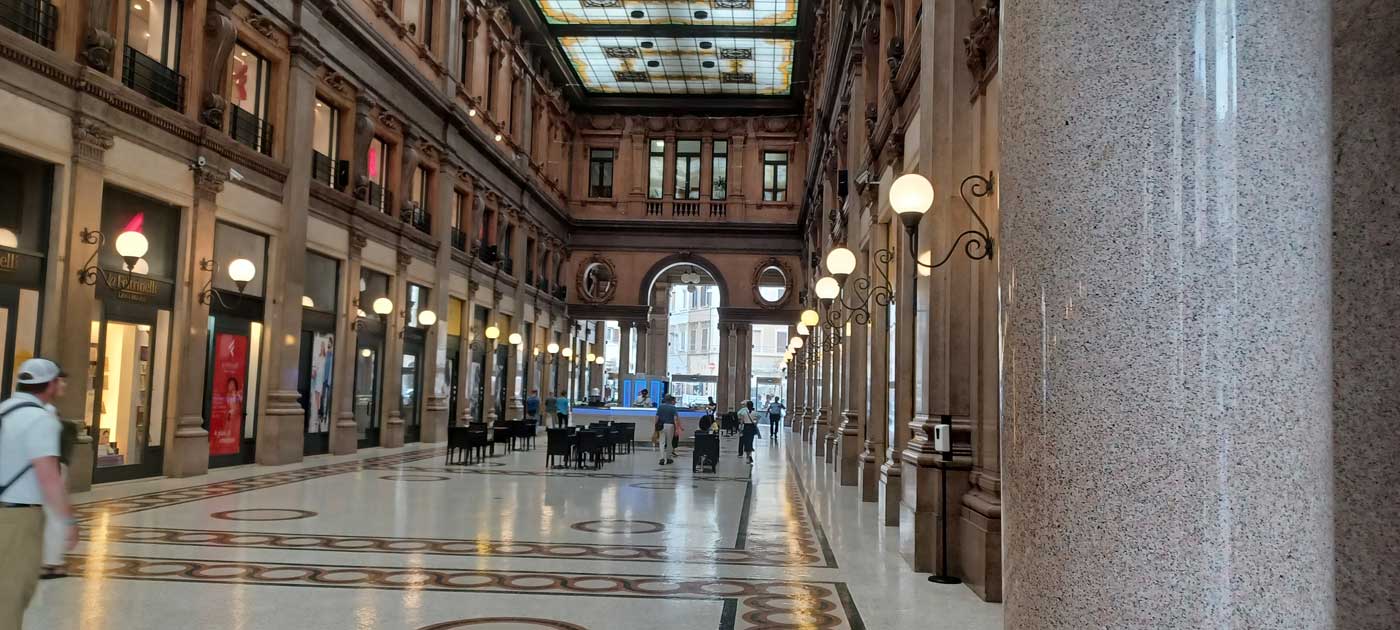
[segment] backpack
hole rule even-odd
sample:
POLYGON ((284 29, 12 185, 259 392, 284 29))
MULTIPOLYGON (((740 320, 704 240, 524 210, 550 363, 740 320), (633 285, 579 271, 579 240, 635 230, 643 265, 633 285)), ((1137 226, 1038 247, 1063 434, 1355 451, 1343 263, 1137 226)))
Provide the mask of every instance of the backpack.
MULTIPOLYGON (((32 462, 26 462, 24 467, 15 475, 3 484, 0 484, 0 495, 1 495, 32 469, 32 462)), ((43 409, 43 406, 35 403, 22 403, 11 408, 0 414, 0 426, 3 426, 3 419, 15 410, 27 408, 36 408, 43 409)))

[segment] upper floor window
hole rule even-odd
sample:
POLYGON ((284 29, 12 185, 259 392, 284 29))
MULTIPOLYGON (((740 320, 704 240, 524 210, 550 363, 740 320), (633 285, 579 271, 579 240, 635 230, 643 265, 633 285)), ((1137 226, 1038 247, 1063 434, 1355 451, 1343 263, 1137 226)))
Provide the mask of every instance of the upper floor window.
POLYGON ((369 203, 384 212, 389 205, 386 200, 387 194, 385 190, 388 179, 387 167, 388 163, 388 145, 381 139, 376 137, 371 140, 367 153, 367 174, 372 184, 369 203))
POLYGON ((681 140, 676 142, 675 171, 675 183, 674 198, 679 199, 700 199, 701 141, 697 140, 681 140))
POLYGON ((475 32, 475 24, 473 18, 465 17, 461 22, 461 29, 460 38, 461 48, 459 56, 458 80, 467 91, 471 92, 471 63, 474 54, 475 32))
POLYGON ((650 140, 650 149, 648 171, 649 184, 648 189, 648 198, 662 199, 664 184, 665 152, 665 140, 650 140))
POLYGON ((487 90, 485 106, 487 110, 496 113, 496 87, 498 82, 496 79, 496 71, 500 63, 500 53, 493 51, 489 55, 488 62, 488 66, 485 73, 486 78, 487 90))
POLYGON ((412 30, 412 34, 415 39, 431 50, 433 46, 434 8, 434 0, 403 0, 402 18, 412 30))
POLYGON ((339 109, 318 98, 315 102, 313 109, 313 175, 317 180, 330 186, 337 186, 336 161, 338 157, 339 109))
POLYGON ((230 134, 237 141, 263 153, 270 154, 271 130, 268 123, 271 77, 271 66, 268 60, 240 43, 235 44, 231 57, 231 73, 230 100, 235 106, 230 117, 230 134))
POLYGON ((786 201, 787 184, 788 156, 787 152, 774 152, 764 151, 763 156, 763 201, 786 201))
POLYGON ((466 211, 467 206, 466 201, 466 196, 461 190, 453 190, 453 210, 451 218, 451 227, 455 230, 460 230, 462 223, 463 215, 466 211))
POLYGON ((176 0, 131 0, 128 6, 127 17, 126 46, 171 70, 179 71, 179 53, 183 12, 183 3, 176 0))
POLYGON ((727 141, 717 139, 713 144, 711 200, 724 200, 727 196, 728 158, 727 153, 727 141))
POLYGON ((589 196, 603 198, 612 197, 612 192, 614 151, 610 149, 590 149, 589 183, 589 196))
POLYGON ((410 200, 416 207, 421 208, 425 207, 428 194, 427 188, 428 184, 428 170, 420 166, 414 169, 413 178, 411 183, 410 200))

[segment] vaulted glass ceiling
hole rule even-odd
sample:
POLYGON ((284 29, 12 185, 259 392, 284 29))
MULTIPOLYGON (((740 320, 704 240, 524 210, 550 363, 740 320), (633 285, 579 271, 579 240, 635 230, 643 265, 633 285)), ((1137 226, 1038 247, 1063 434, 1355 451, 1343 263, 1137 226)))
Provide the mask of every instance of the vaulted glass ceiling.
POLYGON ((582 86, 589 94, 664 96, 705 95, 753 97, 784 97, 792 94, 794 62, 798 32, 799 0, 533 0, 556 44, 564 54, 582 86))

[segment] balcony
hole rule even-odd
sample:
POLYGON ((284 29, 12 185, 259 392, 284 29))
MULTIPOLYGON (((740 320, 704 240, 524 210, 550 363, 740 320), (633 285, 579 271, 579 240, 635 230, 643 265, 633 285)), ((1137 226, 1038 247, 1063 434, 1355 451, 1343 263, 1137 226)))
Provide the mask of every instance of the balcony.
POLYGON ((499 267, 509 275, 513 275, 513 259, 508 257, 501 259, 499 267))
POLYGON ((229 129, 230 135, 234 140, 264 155, 271 156, 272 148, 272 126, 267 122, 259 118, 254 114, 246 111, 239 107, 233 107, 231 112, 229 129))
POLYGON ((567 287, 560 285, 562 286, 555 287, 552 293, 553 296, 561 301, 566 300, 567 296, 567 287))
POLYGON ((388 208, 390 208, 392 203, 392 194, 376 182, 369 182, 367 186, 367 195, 365 201, 370 205, 376 208, 382 213, 388 214, 388 208))
POLYGON ((184 104, 184 86, 185 78, 181 74, 131 47, 127 47, 124 52, 122 79, 125 85, 162 105, 181 112, 184 104))
POLYGON ((413 204, 401 212, 400 217, 401 221, 409 224, 425 234, 431 234, 431 228, 432 216, 430 212, 419 207, 416 202, 410 202, 413 204))
POLYGON ((319 152, 313 152, 313 178, 330 187, 343 192, 349 179, 349 163, 345 160, 335 160, 319 152))
POLYGON ((48 0, 0 0, 0 24, 45 47, 53 49, 59 9, 48 0))
POLYGON ((499 250, 497 245, 485 245, 480 248, 480 259, 487 264, 495 264, 499 259, 499 250))
POLYGON ((699 217, 701 214, 701 204, 697 202, 677 201, 672 204, 672 216, 679 217, 699 217))
POLYGON ((459 251, 467 252, 467 241, 466 234, 459 229, 454 227, 451 231, 451 244, 453 248, 459 251))
POLYGON ((531 269, 527 269, 525 273, 525 283, 528 285, 535 285, 534 271, 531 269))

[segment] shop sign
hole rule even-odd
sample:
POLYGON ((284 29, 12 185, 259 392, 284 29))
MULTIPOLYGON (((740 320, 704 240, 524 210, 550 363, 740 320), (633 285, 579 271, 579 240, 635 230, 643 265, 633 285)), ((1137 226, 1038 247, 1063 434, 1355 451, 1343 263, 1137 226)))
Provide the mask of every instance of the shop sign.
POLYGON ((99 285, 103 290, 102 297, 145 305, 166 306, 173 304, 173 284, 145 276, 122 272, 102 270, 100 274, 102 281, 99 285))
POLYGON ((42 284, 42 277, 44 270, 44 261, 43 257, 8 249, 0 249, 0 284, 28 288, 39 288, 42 284))

